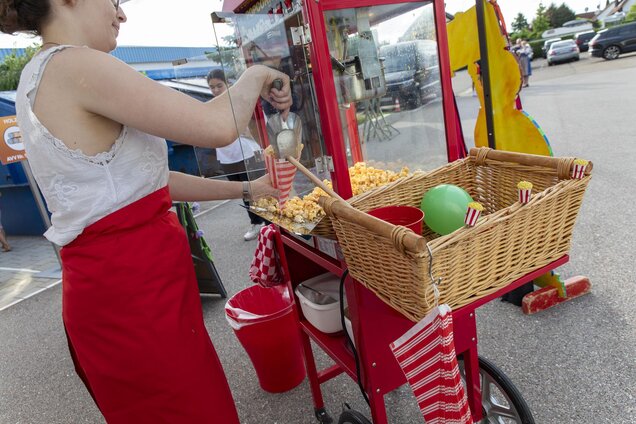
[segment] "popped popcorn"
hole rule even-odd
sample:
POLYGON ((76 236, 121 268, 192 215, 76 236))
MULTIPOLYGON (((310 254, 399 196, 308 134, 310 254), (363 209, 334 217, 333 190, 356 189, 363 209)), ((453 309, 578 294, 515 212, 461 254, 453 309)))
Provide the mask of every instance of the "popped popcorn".
MULTIPOLYGON (((270 221, 301 234, 308 234, 313 228, 325 215, 317 200, 322 196, 329 196, 321 189, 317 187, 308 194, 302 197, 296 196, 289 199, 281 210, 275 198, 262 198, 253 203, 257 213, 270 221)), ((388 171, 375 168, 363 162, 360 162, 349 168, 349 173, 353 195, 358 195, 374 188, 382 186, 409 175, 409 168, 404 167, 398 172, 388 171)), ((332 184, 327 180, 323 180, 326 185, 331 188, 332 184)))

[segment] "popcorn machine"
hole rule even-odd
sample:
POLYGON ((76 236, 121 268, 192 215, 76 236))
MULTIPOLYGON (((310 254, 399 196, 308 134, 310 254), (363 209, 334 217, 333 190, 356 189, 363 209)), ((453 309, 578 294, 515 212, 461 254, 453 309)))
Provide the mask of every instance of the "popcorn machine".
MULTIPOLYGON (((413 326, 413 322, 389 306, 366 287, 348 274, 346 264, 318 198, 326 195, 302 172, 277 172, 276 161, 282 160, 280 132, 291 130, 300 147, 293 154, 304 167, 341 197, 354 204, 370 190, 390 183, 415 171, 429 171, 466 156, 451 85, 444 5, 442 1, 279 0, 239 1, 225 0, 224 11, 211 15, 218 48, 211 56, 231 79, 247 67, 259 64, 276 68, 290 76, 294 101, 287 123, 268 103, 260 102, 254 113, 252 134, 264 151, 247 164, 248 173, 257 175, 267 168, 277 179, 283 195, 281 201, 267 199, 254 202, 250 209, 282 228, 276 247, 283 265, 286 283, 292 293, 301 283, 328 273, 344 282, 354 342, 359 354, 353 354, 343 333, 325 334, 310 323, 298 307, 297 311, 316 418, 322 423, 333 422, 324 405, 320 384, 344 372, 357 382, 369 403, 374 423, 387 423, 383 396, 407 382, 388 346, 413 326), (312 341, 333 360, 334 366, 317 371, 311 347, 312 341)), ((479 306, 567 261, 567 255, 560 254, 548 264, 537 267, 500 290, 492 290, 483 298, 453 312, 456 352, 462 355, 462 374, 473 419, 479 422, 484 411, 502 411, 501 405, 490 405, 482 395, 481 385, 500 380, 499 371, 488 364, 486 375, 476 351, 477 339, 474 309, 479 306)), ((503 412, 526 422, 533 422, 524 401, 514 388, 505 394, 511 407, 503 412)))
MULTIPOLYGON (((402 173, 415 170, 429 170, 465 155, 465 149, 458 131, 447 57, 444 7, 442 2, 372 2, 368 3, 325 1, 264 1, 239 3, 225 1, 224 12, 212 14, 219 50, 218 58, 227 74, 238 75, 243 68, 258 64, 270 66, 288 74, 292 82, 294 105, 291 110, 302 132, 300 161, 318 177, 331 182, 335 191, 346 199, 394 179, 402 173)), ((280 214, 269 203, 254 206, 269 219, 296 233, 310 234, 320 217, 310 213, 302 217, 280 214)), ((254 135, 263 148, 272 144, 272 126, 278 112, 262 101, 254 117, 258 131, 254 135)), ((307 202, 295 202, 295 197, 301 200, 315 187, 299 172, 293 180, 290 207, 305 207, 307 202)), ((264 161, 254 166, 264 168, 264 161)))

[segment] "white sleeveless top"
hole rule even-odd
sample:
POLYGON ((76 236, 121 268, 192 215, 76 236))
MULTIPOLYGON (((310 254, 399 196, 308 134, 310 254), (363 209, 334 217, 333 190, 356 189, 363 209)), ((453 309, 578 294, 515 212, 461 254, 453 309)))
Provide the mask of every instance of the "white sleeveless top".
POLYGON ((79 150, 71 150, 61 141, 53 136, 39 121, 32 109, 43 72, 51 56, 66 48, 75 48, 72 46, 57 46, 36 54, 23 70, 17 92, 16 102, 17 118, 30 166, 50 212, 52 225, 43 235, 52 242, 63 246, 74 240, 87 226, 167 185, 169 175, 166 144, 165 140, 125 126, 110 150, 93 156, 86 155, 79 150))

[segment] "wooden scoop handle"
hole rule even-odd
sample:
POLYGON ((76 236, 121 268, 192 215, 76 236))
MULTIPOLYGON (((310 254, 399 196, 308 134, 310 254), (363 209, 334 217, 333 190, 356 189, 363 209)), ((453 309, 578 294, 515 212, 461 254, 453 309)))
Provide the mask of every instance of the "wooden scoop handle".
MULTIPOLYGON (((334 214, 347 220, 358 224, 382 236, 392 240, 392 236, 395 226, 387 222, 367 214, 356 209, 330 188, 293 157, 287 156, 285 159, 291 163, 302 173, 309 178, 312 182, 323 190, 333 198, 337 199, 337 201, 331 201, 331 209, 334 214)), ((407 231, 401 239, 394 240, 393 242, 401 252, 401 246, 412 252, 423 252, 426 248, 426 239, 418 235, 411 231, 407 231)), ((319 197, 319 203, 323 208, 325 205, 325 201, 329 201, 327 197, 319 197)))
POLYGON ((359 225, 391 241, 400 252, 403 248, 411 252, 417 253, 426 251, 427 241, 424 237, 418 235, 412 231, 406 231, 401 238, 393 239, 393 233, 396 226, 385 221, 358 210, 351 206, 348 202, 334 201, 324 196, 319 198, 319 205, 326 210, 328 205, 332 215, 334 216, 359 225))
POLYGON ((316 185, 332 197, 342 201, 348 204, 345 200, 325 184, 302 164, 291 156, 287 156, 285 159, 291 163, 302 173, 308 178, 316 185))

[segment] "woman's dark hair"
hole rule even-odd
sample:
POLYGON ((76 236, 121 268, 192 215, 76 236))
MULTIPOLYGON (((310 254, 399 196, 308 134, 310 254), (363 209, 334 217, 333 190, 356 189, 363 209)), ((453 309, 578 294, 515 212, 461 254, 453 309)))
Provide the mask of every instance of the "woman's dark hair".
POLYGON ((224 71, 221 69, 216 68, 218 69, 214 69, 209 72, 206 78, 208 84, 210 83, 211 79, 217 79, 223 81, 227 83, 224 71))
POLYGON ((4 33, 11 34, 19 31, 30 32, 37 35, 41 35, 41 30, 43 24, 49 16, 51 8, 50 0, 0 0, 0 31, 4 33))

